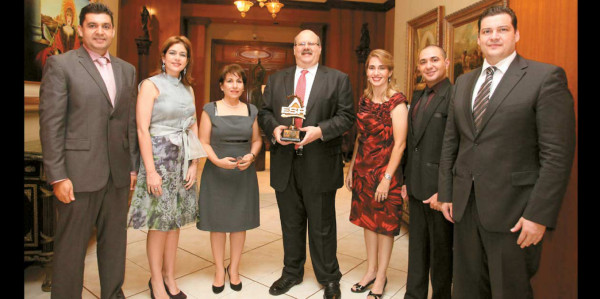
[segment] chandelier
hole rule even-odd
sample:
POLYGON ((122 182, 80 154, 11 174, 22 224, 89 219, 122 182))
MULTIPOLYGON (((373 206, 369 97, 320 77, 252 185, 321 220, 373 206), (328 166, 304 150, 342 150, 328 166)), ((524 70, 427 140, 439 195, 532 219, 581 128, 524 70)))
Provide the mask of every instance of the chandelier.
MULTIPOLYGON (((276 18, 276 14, 280 11, 284 4, 280 3, 279 0, 256 0, 261 8, 265 6, 273 18, 274 19, 276 18)), ((234 4, 240 12, 243 19, 246 15, 246 14, 254 4, 252 1, 246 0, 241 0, 233 2, 234 4)))

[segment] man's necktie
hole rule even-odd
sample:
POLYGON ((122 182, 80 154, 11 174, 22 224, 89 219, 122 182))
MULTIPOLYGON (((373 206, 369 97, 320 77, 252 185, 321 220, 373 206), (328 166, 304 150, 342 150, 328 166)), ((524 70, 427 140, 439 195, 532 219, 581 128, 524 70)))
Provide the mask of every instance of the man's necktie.
POLYGON ((473 115, 476 131, 479 131, 482 120, 483 115, 489 103, 490 93, 493 75, 496 68, 495 66, 491 66, 486 69, 486 77, 484 82, 481 86, 476 96, 473 108, 473 115))
POLYGON ((419 130, 420 128, 420 123, 423 117, 423 115, 429 104, 434 95, 433 89, 429 88, 426 88, 421 98, 417 104, 416 105, 412 115, 413 119, 414 127, 415 131, 419 130))
POLYGON ((116 93, 116 87, 113 74, 110 74, 110 70, 108 65, 108 61, 106 57, 101 57, 97 59, 97 61, 100 65, 100 71, 102 78, 105 83, 111 102, 114 108, 114 104, 116 93))
MULTIPOLYGON (((299 97, 301 100, 302 106, 305 107, 304 101, 305 97, 306 83, 306 76, 307 70, 302 70, 296 86, 296 90, 295 95, 299 97)), ((297 128, 301 128, 302 126, 303 120, 300 118, 294 118, 294 124, 297 128)), ((300 147, 297 145, 295 145, 295 149, 297 149, 300 147)))

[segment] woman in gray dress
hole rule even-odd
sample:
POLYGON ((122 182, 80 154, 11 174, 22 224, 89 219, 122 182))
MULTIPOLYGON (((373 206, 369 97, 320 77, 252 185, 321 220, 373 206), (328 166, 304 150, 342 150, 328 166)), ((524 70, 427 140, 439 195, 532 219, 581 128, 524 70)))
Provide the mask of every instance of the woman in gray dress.
POLYGON ((225 285, 225 274, 229 272, 230 287, 236 291, 241 290, 242 284, 239 275, 239 266, 247 230, 259 227, 259 197, 257 176, 253 161, 260 151, 262 142, 256 118, 258 111, 254 105, 242 102, 238 99, 243 93, 246 82, 246 74, 240 65, 233 64, 225 66, 219 80, 220 87, 224 94, 223 99, 205 104, 200 123, 200 141, 208 156, 202 173, 199 200, 199 216, 197 224, 198 229, 210 232, 211 247, 216 266, 216 271, 212 288, 214 293, 222 292, 225 285), (227 231, 230 233, 230 266, 224 267, 224 257, 227 231))
POLYGON ((174 271, 180 227, 195 221, 197 214, 197 197, 196 188, 192 188, 196 180, 197 166, 198 159, 206 156, 197 136, 198 132, 191 75, 192 57, 190 40, 183 36, 173 36, 164 41, 161 51, 162 69, 155 75, 141 82, 137 99, 136 116, 138 136, 141 158, 140 169, 128 216, 128 225, 136 229, 144 228, 148 229, 147 242, 147 252, 151 274, 149 285, 152 298, 177 298, 182 299, 187 297, 176 285, 174 271))

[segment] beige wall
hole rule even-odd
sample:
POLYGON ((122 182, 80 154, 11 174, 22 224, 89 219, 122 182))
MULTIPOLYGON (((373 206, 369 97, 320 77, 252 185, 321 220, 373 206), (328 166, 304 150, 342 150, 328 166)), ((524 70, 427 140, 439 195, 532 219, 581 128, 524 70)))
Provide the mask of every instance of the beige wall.
MULTIPOLYGON (((38 111, 24 111, 24 142, 39 140, 39 115, 38 111)), ((102 2, 106 4, 113 12, 113 19, 115 27, 118 33, 118 11, 120 0, 103 0, 102 2)), ((34 84, 24 83, 24 95, 30 97, 39 97, 39 84, 34 84)), ((116 55, 117 51, 117 37, 116 35, 109 49, 109 51, 112 55, 116 55)))
POLYGON ((204 74, 205 87, 204 98, 208 100, 210 93, 211 52, 212 44, 212 39, 220 39, 242 41, 284 42, 293 42, 295 36, 299 33, 300 29, 299 27, 271 26, 248 25, 215 23, 207 25, 207 31, 205 61, 205 76, 204 74), (256 34, 256 40, 253 39, 253 34, 256 34))
MULTIPOLYGON (((444 6, 446 16, 475 3, 480 0, 424 0, 414 1, 396 0, 395 7, 394 44, 393 51, 396 77, 402 88, 406 88, 406 83, 407 45, 407 22, 412 19, 417 17, 435 8, 440 5, 444 6)), ((407 90, 401 90, 405 93, 407 90)))

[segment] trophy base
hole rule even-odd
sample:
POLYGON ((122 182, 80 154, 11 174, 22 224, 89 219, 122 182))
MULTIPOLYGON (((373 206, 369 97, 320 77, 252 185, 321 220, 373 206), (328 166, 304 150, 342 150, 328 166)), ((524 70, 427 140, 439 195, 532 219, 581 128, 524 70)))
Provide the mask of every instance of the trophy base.
POLYGON ((280 139, 283 141, 290 142, 300 142, 301 140, 300 135, 300 131, 296 129, 285 129, 282 131, 282 135, 280 139))

